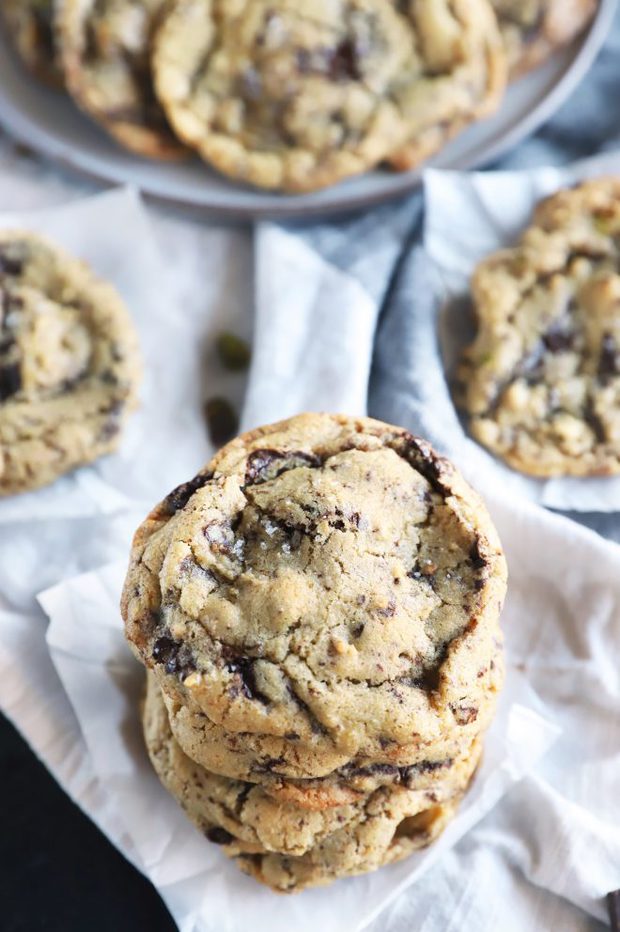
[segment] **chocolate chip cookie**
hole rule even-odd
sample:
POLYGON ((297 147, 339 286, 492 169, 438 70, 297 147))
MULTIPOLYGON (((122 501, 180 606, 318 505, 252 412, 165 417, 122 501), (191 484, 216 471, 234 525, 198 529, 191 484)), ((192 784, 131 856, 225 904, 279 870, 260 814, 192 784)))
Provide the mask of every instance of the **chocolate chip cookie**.
POLYGON ((154 41, 153 66, 157 93, 178 136, 220 171, 236 179, 266 188, 301 192, 317 189, 371 168, 408 143, 399 161, 408 166, 435 151, 457 127, 476 117, 484 100, 499 94, 505 80, 503 49, 488 0, 426 0, 397 4, 381 0, 245 0, 173 0, 154 41))
POLYGON ((598 5, 598 0, 491 0, 496 12, 507 53, 511 76, 518 77, 542 63, 558 48, 568 44, 582 32, 592 19, 598 5))
POLYGON ((620 473, 620 179, 599 179, 565 190, 542 202, 518 245, 488 257, 476 270, 471 284, 479 333, 465 353, 459 373, 458 400, 469 417, 472 435, 517 470, 539 477, 608 475, 620 473))
POLYGON ((126 309, 113 287, 97 279, 87 267, 36 235, 24 232, 0 231, 0 497, 46 485, 64 473, 116 449, 127 413, 135 406, 140 368, 137 341, 126 309))
POLYGON ((157 506, 136 533, 122 603, 127 637, 140 660, 153 671, 166 696, 241 740, 244 770, 253 756, 255 767, 293 777, 322 777, 350 763, 415 765, 456 735, 470 743, 478 733, 477 719, 497 688, 498 619, 506 584, 506 567, 499 541, 483 504, 450 463, 406 431, 368 419, 308 414, 245 434, 225 447, 203 471, 157 506))
POLYGON ((487 0, 392 0, 414 28, 418 66, 416 80, 401 83, 396 92, 396 100, 409 125, 406 143, 389 156, 390 165, 400 170, 411 170, 437 152, 452 138, 474 121, 490 115, 497 109, 503 97, 507 80, 506 54, 495 16, 487 0))
POLYGON ((250 855, 239 862, 242 868, 277 889, 299 889, 368 870, 408 853, 414 841, 416 846, 430 841, 428 830, 432 824, 433 836, 441 827, 468 784, 480 756, 480 742, 476 740, 463 760, 456 761, 448 773, 427 775, 425 788, 416 790, 398 787, 353 796, 349 804, 308 808, 273 796, 268 788, 211 774, 185 755, 173 737, 159 687, 151 673, 149 677, 143 720, 146 745, 154 768, 164 785, 208 839, 221 846, 229 856, 250 855), (435 814, 429 820, 429 809, 435 814))
POLYGON ((56 53, 53 24, 53 7, 52 0, 0 0, 0 14, 18 54, 31 72, 44 82, 56 86, 62 86, 62 75, 56 53))
POLYGON ((162 8, 163 0, 64 0, 57 10, 57 27, 62 62, 67 88, 79 106, 127 149, 151 158, 172 159, 184 157, 185 150, 172 134, 153 91, 149 61, 151 36, 162 8))

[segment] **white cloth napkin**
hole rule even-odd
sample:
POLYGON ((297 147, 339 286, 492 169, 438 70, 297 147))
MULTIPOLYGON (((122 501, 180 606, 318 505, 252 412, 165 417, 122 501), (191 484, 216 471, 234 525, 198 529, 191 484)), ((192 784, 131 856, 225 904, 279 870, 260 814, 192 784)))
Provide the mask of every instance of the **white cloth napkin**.
POLYGON ((527 477, 511 469, 466 435, 453 404, 445 375, 452 370, 460 350, 468 340, 471 326, 463 298, 467 296, 469 279, 477 263, 489 253, 515 243, 530 219, 534 207, 540 199, 562 187, 593 176, 620 173, 620 154, 616 152, 579 162, 562 169, 546 168, 525 172, 489 172, 469 173, 428 171, 425 176, 426 211, 424 237, 426 258, 432 265, 428 272, 428 290, 416 299, 415 327, 416 357, 414 394, 423 431, 450 455, 468 463, 471 473, 479 477, 480 485, 522 496, 557 510, 620 512, 620 477, 579 479, 567 477, 544 480, 527 477))
MULTIPOLYGON (((288 898, 277 898, 242 876, 187 824, 149 770, 140 741, 135 709, 140 687, 140 672, 124 646, 116 607, 130 529, 143 502, 114 516, 6 525, 20 553, 1 588, 5 594, 21 587, 13 608, 0 612, 0 704, 63 786, 128 858, 153 880, 183 932, 246 932, 250 916, 253 929, 309 929, 319 923, 329 932, 350 932, 369 926, 394 932, 416 925, 429 931, 542 928, 585 929, 584 911, 602 920, 604 894, 620 884, 620 680, 620 550, 580 527, 514 499, 508 503, 493 494, 489 502, 508 554, 512 581, 503 624, 508 640, 508 681, 500 715, 489 737, 484 765, 460 816, 435 847, 378 873, 288 898), (105 547, 89 543, 76 566, 75 550, 105 528, 105 547), (48 628, 27 594, 44 589, 39 601, 52 621, 48 628), (37 556, 54 551, 51 572, 29 553, 30 546, 37 556), (391 900, 394 907, 375 921, 376 913, 391 900), (28 580, 21 579, 22 558, 28 570, 28 580), (534 896, 534 887, 551 892, 534 896)), ((243 420, 247 425, 305 408, 362 411, 380 299, 355 276, 324 261, 294 234, 266 225, 257 233, 257 346, 250 378, 252 390, 243 420), (348 333, 355 349, 343 359, 336 340, 348 333), (295 268, 289 289, 274 287, 287 268, 295 268), (339 301, 331 298, 332 285, 338 285, 339 301), (330 314, 316 313, 329 300, 330 314)), ((228 281, 219 274, 216 288, 204 287, 204 315, 185 314, 184 293, 178 282, 166 312, 174 322, 181 320, 197 344, 211 331, 228 281)), ((162 417, 159 427, 166 470, 184 469, 183 479, 196 467, 177 460, 170 419, 162 417)), ((175 379, 186 380, 193 370, 166 347, 165 353, 175 379)), ((163 282, 154 265, 148 288, 158 292, 163 282)), ((110 236, 121 236, 122 225, 110 224, 110 236)))

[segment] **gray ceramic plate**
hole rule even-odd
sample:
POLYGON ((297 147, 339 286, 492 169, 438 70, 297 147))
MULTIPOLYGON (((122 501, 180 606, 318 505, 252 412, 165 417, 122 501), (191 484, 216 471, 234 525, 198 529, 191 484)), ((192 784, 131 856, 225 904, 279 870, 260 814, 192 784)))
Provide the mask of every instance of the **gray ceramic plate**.
MULTIPOLYGON (((0 122, 9 133, 39 152, 82 173, 107 182, 135 185, 147 194, 179 205, 240 219, 263 217, 288 217, 303 218, 370 206, 406 193, 419 183, 420 172, 395 173, 375 171, 314 194, 298 196, 280 195, 248 188, 230 182, 196 160, 181 165, 150 162, 126 153, 80 113, 64 95, 48 90, 26 77, 8 50, 5 37, 0 33, 0 122)), ((608 33, 618 0, 601 0, 598 13, 589 31, 571 47, 558 53, 541 68, 516 83, 510 88, 498 113, 492 118, 470 128, 445 148, 432 162, 432 166, 460 170, 484 165, 499 156, 551 117, 587 72, 608 33)))

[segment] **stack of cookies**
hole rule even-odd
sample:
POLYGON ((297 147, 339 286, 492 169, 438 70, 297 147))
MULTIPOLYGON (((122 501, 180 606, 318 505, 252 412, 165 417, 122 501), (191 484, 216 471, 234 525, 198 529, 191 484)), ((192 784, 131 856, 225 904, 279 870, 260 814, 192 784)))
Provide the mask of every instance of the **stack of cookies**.
POLYGON ((221 450, 204 470, 156 506, 135 535, 122 606, 128 641, 149 672, 143 729, 151 761, 161 780, 199 829, 243 870, 278 891, 294 891, 378 868, 430 843, 454 814, 480 759, 483 735, 492 717, 502 678, 500 614, 506 586, 506 567, 499 540, 483 504, 450 463, 405 431, 373 420, 324 415, 303 415, 241 436, 221 450))
POLYGON ((312 191, 383 164, 402 170, 416 167, 467 126, 493 112, 502 101, 508 76, 528 70, 579 33, 592 18, 597 0, 453 0, 141 0, 0 0, 0 8, 19 55, 42 79, 65 86, 79 107, 131 152, 154 158, 175 159, 195 150, 208 164, 236 180, 275 190, 312 191))

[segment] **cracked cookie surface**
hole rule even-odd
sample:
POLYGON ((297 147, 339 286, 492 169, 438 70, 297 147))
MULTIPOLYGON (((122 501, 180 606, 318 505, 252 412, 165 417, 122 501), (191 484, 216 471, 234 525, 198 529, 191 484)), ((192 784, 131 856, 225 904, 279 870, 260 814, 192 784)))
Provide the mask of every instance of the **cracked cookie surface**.
POLYGON ((542 202, 517 246, 493 255, 479 265, 473 276, 472 290, 478 329, 475 341, 465 352, 457 377, 457 401, 469 416, 472 435, 514 468, 537 477, 607 475, 620 473, 620 179, 599 179, 565 190, 542 202))
POLYGON ((62 86, 62 76, 55 48, 53 24, 53 0, 0 0, 0 18, 4 21, 13 45, 21 59, 32 73, 45 83, 57 86, 62 86))
POLYGON ((97 279, 84 264, 70 257, 37 235, 3 230, 0 234, 0 496, 45 486, 65 472, 116 449, 127 412, 135 406, 140 367, 137 341, 127 310, 113 287, 97 279))
POLYGON ((214 775, 187 757, 173 737, 161 693, 154 677, 149 674, 143 720, 145 742, 154 768, 162 783, 208 840, 220 845, 229 856, 241 856, 240 867, 277 889, 291 890, 315 885, 378 867, 432 840, 467 787, 480 757, 480 742, 476 739, 463 760, 455 761, 448 774, 429 776, 424 789, 384 788, 369 794, 354 794, 349 804, 310 809, 272 795, 269 788, 214 775))
POLYGON ((518 77, 542 63, 557 49, 568 44, 582 32, 591 20, 598 6, 598 0, 491 0, 497 16, 506 50, 511 76, 518 77))
POLYGON ((65 0, 58 8, 56 19, 62 64, 68 90, 79 106, 124 146, 138 154, 154 158, 173 159, 184 157, 185 150, 173 135, 155 95, 151 79, 150 60, 151 36, 162 10, 164 0, 65 0))
MULTIPOLYGON (((122 606, 128 640, 143 663, 152 669, 167 697, 240 740, 241 769, 303 778, 324 776, 352 762, 412 765, 427 759, 430 749, 455 740, 470 742, 480 729, 476 720, 498 688, 499 613, 505 592, 506 568, 499 541, 483 504, 449 463, 404 430, 370 420, 327 415, 304 415, 245 434, 222 449, 204 471, 157 506, 135 535, 122 606)), ((234 743, 226 746, 228 774, 234 777, 234 743)))
POLYGON ((474 118, 480 107, 480 84, 487 86, 488 63, 481 53, 491 32, 497 39, 493 65, 499 94, 504 53, 488 0, 419 0, 413 5, 376 0, 174 0, 154 40, 153 66, 157 93, 178 136, 217 169, 238 180, 268 188, 302 192, 317 189, 373 167, 410 140, 411 152, 402 156, 403 167, 432 153, 445 141, 447 129, 474 118))

